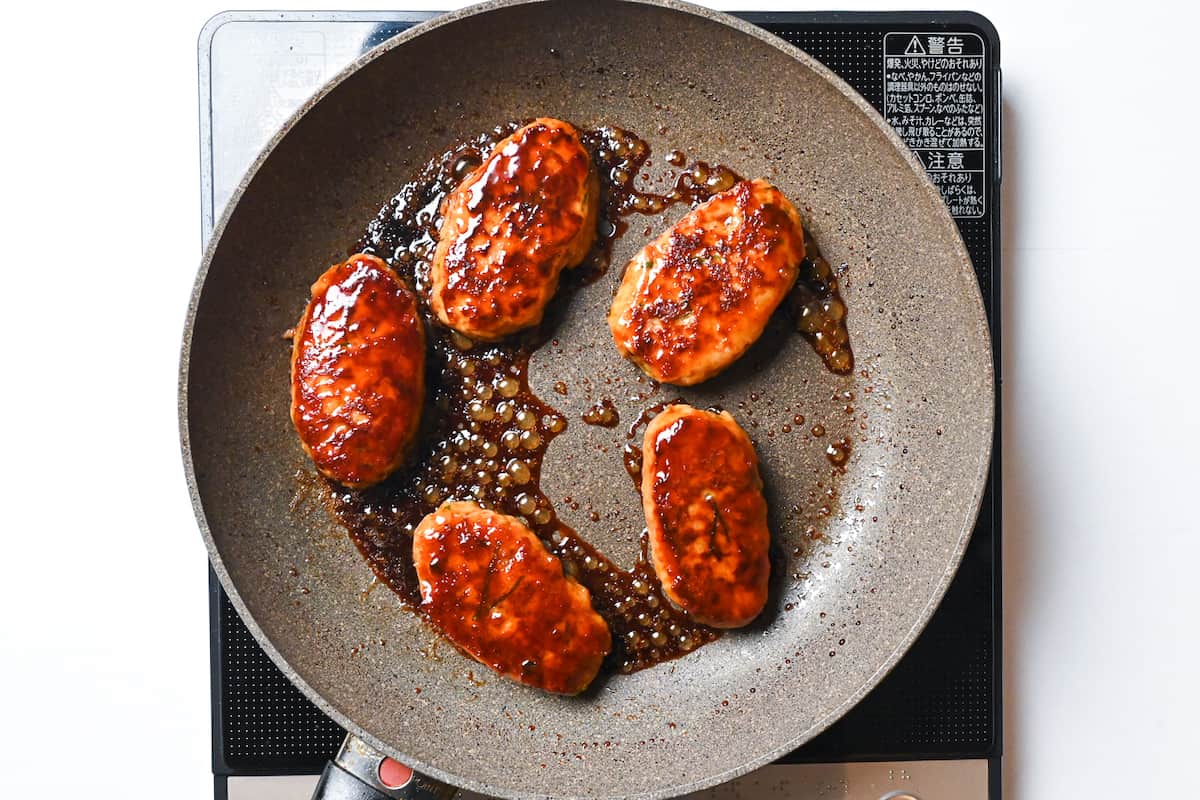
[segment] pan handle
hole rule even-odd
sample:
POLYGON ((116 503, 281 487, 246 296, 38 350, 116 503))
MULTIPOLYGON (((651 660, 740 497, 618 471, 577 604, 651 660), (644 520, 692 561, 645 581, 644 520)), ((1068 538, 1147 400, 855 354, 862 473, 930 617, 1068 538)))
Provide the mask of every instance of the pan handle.
POLYGON ((347 735, 336 757, 326 764, 311 800, 451 800, 457 792, 456 788, 411 770, 396 762, 352 734, 347 735))

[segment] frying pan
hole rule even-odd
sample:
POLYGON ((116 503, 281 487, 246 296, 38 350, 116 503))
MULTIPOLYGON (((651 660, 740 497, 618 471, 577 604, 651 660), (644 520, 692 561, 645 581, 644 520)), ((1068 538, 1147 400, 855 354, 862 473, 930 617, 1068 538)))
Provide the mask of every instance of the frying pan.
MULTIPOLYGON (((856 703, 887 673, 922 629, 956 570, 979 507, 992 437, 993 382, 988 331, 969 256, 940 198, 913 157, 864 100, 810 56, 736 19, 669 0, 607 2, 498 2, 451 13, 406 32, 364 55, 301 109, 269 144, 230 201, 200 268, 183 340, 180 386, 181 443, 193 502, 215 571, 249 629, 288 678, 353 736, 340 766, 392 756, 437 780, 502 797, 666 797, 730 780, 808 741, 856 703), (297 320, 315 276, 345 255, 377 210, 432 154, 497 123, 553 115, 586 127, 612 123, 636 132, 652 146, 654 173, 670 149, 772 180, 794 199, 830 264, 846 264, 843 285, 857 362, 853 375, 833 375, 779 314, 752 351, 726 373, 700 387, 659 393, 732 410, 754 438, 762 461, 777 555, 772 600, 759 623, 655 668, 608 678, 578 699, 550 696, 492 675, 455 651, 386 589, 368 592, 372 573, 345 534, 324 511, 288 416, 289 347, 278 336, 297 320), (853 453, 841 471, 830 466, 825 448, 841 436, 853 439, 853 453)), ((684 212, 678 206, 657 217, 635 217, 603 278, 561 299, 553 338, 530 362, 530 386, 571 420, 547 452, 541 485, 566 521, 621 566, 637 557, 642 511, 619 456, 625 430, 582 425, 580 413, 603 396, 613 400, 624 424, 645 409, 647 386, 613 348, 604 318, 622 266, 646 241, 684 212)))

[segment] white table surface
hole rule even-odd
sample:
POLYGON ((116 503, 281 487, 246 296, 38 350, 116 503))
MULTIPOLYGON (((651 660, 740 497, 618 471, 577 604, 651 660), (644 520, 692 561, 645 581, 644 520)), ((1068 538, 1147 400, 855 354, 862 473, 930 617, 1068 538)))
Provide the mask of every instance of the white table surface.
MULTIPOLYGON (((0 234, 7 285, 0 321, 0 472, 0 679, 5 797, 24 797, 63 781, 62 796, 210 798, 209 691, 205 556, 186 493, 178 448, 175 405, 178 341, 200 248, 195 38, 207 17, 230 6, 221 0, 168 3, 73 3, 5 9, 0 58, 4 73, 0 234)), ((1006 795, 1013 798, 1174 797, 1196 786, 1191 762, 1200 757, 1198 670, 1200 527, 1192 503, 1200 492, 1200 413, 1195 408, 1200 276, 1197 254, 1197 13, 1166 3, 980 2, 1001 33, 1004 77, 1004 406, 1006 795)), ((355 8, 457 6, 460 2, 357 2, 355 8)), ((723 8, 789 9, 805 2, 720 2, 723 8)), ((893 2, 890 7, 958 8, 959 2, 893 2)), ((878 9, 876 3, 840 2, 841 8, 878 9)), ((328 4, 291 0, 286 7, 321 8, 328 4)))

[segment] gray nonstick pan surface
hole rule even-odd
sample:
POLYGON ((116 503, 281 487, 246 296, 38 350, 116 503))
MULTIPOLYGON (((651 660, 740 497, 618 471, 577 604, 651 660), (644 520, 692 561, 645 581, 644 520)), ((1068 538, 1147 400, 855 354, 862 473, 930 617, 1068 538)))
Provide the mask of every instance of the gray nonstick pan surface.
MULTIPOLYGON (((677 2, 495 2, 447 15, 402 34, 364 56, 313 99, 273 139, 230 202, 200 268, 183 342, 179 403, 184 457, 197 517, 217 575, 249 628, 279 666, 324 712, 378 749, 456 786, 505 797, 665 797, 715 785, 764 764, 817 735, 865 695, 901 657, 934 611, 955 571, 973 526, 989 462, 993 405, 991 351, 981 298, 965 247, 937 192, 903 144, 856 93, 808 55, 734 18, 677 2), (857 363, 853 375, 835 376, 784 320, 774 320, 758 344, 727 373, 690 390, 664 387, 657 397, 728 408, 754 438, 761 460, 777 554, 772 601, 760 622, 651 669, 610 676, 579 698, 555 697, 502 679, 457 652, 385 587, 367 592, 373 574, 345 532, 312 496, 317 483, 289 420, 289 348, 279 334, 296 322, 314 278, 346 254, 380 207, 431 155, 505 121, 556 116, 585 128, 617 124, 651 144, 653 173, 672 149, 776 183, 794 202, 830 264, 846 264, 842 290, 857 363), (844 468, 831 466, 826 450, 846 437, 854 444, 844 468)), ((555 343, 538 349, 530 363, 530 387, 570 421, 546 453, 541 484, 562 518, 619 565, 629 567, 638 556, 642 509, 620 457, 627 427, 648 405, 637 368, 617 355, 604 318, 626 260, 684 212, 678 205, 657 216, 633 217, 604 276, 557 301, 555 343), (602 397, 613 401, 623 424, 609 429, 581 423, 580 416, 602 397)))

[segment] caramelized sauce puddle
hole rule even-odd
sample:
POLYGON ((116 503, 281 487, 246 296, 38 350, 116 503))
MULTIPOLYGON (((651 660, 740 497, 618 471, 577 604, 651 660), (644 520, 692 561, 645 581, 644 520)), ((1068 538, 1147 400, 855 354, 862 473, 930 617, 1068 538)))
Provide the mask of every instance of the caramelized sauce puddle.
MULTIPOLYGON (((533 393, 528 382, 529 357, 546 341, 544 330, 534 330, 494 344, 476 344, 437 323, 427 306, 430 260, 436 247, 441 199, 503 139, 521 126, 514 121, 454 146, 433 159, 383 207, 352 251, 378 254, 415 287, 429 334, 428 387, 422 433, 410 465, 375 487, 355 491, 328 483, 327 503, 379 578, 410 606, 419 610, 419 592, 412 560, 412 532, 423 517, 449 499, 467 500, 521 518, 562 561, 566 572, 590 590, 594 606, 610 625, 615 646, 605 668, 628 673, 677 657, 718 638, 719 632, 693 622, 665 599, 648 556, 643 531, 641 556, 631 570, 621 570, 560 519, 539 485, 543 458, 550 442, 568 426, 566 417, 533 393)), ((598 242, 583 265, 566 273, 556 303, 563 303, 578 285, 599 279, 608 270, 612 243, 629 227, 624 218, 633 213, 656 214, 676 203, 697 204, 740 180, 730 169, 698 162, 680 172, 673 189, 663 195, 638 191, 634 185, 651 152, 647 143, 619 128, 605 127, 582 134, 599 170, 602 187, 598 242)), ((836 296, 837 287, 819 270, 801 270, 802 281, 809 272, 824 282, 806 284, 796 306, 836 296)), ((626 467, 637 484, 641 455, 631 440, 625 455, 626 467)), ((683 165, 683 155, 673 151, 668 163, 683 165)), ((646 423, 649 417, 635 421, 629 432, 646 423)), ((811 244, 810 257, 820 258, 811 244)))

